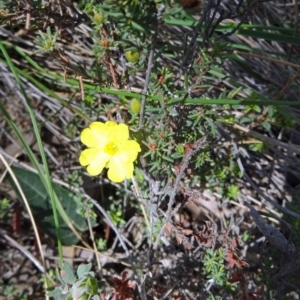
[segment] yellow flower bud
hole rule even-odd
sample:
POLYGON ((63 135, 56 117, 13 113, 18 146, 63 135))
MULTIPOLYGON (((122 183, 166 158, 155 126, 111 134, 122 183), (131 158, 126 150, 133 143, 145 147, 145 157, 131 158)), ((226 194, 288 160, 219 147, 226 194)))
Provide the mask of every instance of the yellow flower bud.
POLYGON ((140 57, 140 53, 136 50, 130 50, 125 52, 125 56, 127 60, 128 61, 132 63, 136 63, 139 59, 140 57))
POLYGON ((130 111, 133 113, 139 113, 141 105, 141 101, 139 99, 133 98, 132 98, 130 102, 130 111))
POLYGON ((93 18, 94 22, 98 25, 102 24, 104 21, 104 16, 100 13, 95 13, 93 18))

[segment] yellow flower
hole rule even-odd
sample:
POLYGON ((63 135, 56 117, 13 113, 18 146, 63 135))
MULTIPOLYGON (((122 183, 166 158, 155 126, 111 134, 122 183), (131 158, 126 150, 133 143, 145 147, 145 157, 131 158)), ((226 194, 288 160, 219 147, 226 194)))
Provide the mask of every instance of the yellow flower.
POLYGON ((140 146, 136 141, 128 140, 129 136, 128 126, 124 124, 118 124, 108 120, 106 123, 98 122, 94 122, 89 125, 89 127, 84 129, 81 134, 81 142, 86 145, 88 149, 83 150, 79 158, 79 161, 82 166, 87 166, 87 171, 90 175, 95 176, 100 174, 104 168, 108 168, 108 178, 114 182, 121 182, 132 177, 133 175, 133 163, 136 159, 138 154, 141 150, 140 146))

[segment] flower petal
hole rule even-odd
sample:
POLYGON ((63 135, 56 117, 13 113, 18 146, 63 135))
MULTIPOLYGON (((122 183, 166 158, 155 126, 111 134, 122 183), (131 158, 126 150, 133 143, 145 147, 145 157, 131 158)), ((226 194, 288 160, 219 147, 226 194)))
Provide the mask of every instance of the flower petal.
POLYGON ((119 147, 119 151, 118 155, 120 155, 124 158, 121 159, 124 161, 132 162, 136 160, 138 154, 141 150, 140 146, 136 141, 132 140, 126 140, 128 141, 124 141, 121 145, 117 146, 119 147))
POLYGON ((108 133, 106 128, 105 123, 99 122, 92 122, 89 127, 98 138, 98 139, 102 139, 103 138, 107 140, 108 138, 108 133))
POLYGON ((107 142, 108 138, 107 136, 107 132, 105 128, 104 123, 100 122, 94 122, 90 124, 89 128, 86 128, 82 131, 81 136, 81 142, 87 146, 90 147, 100 147, 98 148, 104 147, 104 146, 107 142))
POLYGON ((134 170, 132 162, 122 162, 118 160, 118 157, 114 156, 110 161, 109 163, 108 178, 112 181, 117 183, 120 182, 124 181, 126 179, 130 179, 133 175, 133 170, 134 170))
POLYGON ((108 127, 109 129, 109 136, 111 140, 118 144, 129 139, 129 133, 128 126, 124 124, 117 124, 113 122, 108 122, 105 124, 110 123, 109 125, 108 127), (113 123, 117 126, 113 126, 111 123, 113 123))
POLYGON ((108 121, 104 124, 105 128, 106 129, 104 129, 106 133, 109 138, 110 140, 111 138, 111 137, 114 133, 117 128, 118 128, 118 124, 116 122, 110 121, 108 121))
POLYGON ((99 150, 96 148, 90 148, 92 149, 87 149, 83 150, 79 158, 79 161, 82 166, 86 166, 89 165, 96 155, 98 154, 99 150))
POLYGON ((105 124, 104 123, 106 129, 110 128, 111 127, 117 127, 118 125, 116 122, 112 121, 106 121, 105 124))
POLYGON ((103 169, 106 165, 109 160, 110 160, 111 156, 97 149, 93 148, 89 149, 87 149, 82 152, 79 159, 80 164, 84 166, 87 166, 87 171, 90 175, 95 176, 101 173, 103 169))
POLYGON ((90 149, 83 150, 79 158, 79 161, 82 166, 86 166, 89 174, 93 176, 100 174, 105 166, 108 170, 108 178, 114 182, 121 182, 132 177, 134 168, 133 163, 136 159, 138 154, 141 150, 140 146, 136 141, 128 140, 129 134, 128 126, 124 124, 118 124, 112 121, 108 121, 104 123, 100 122, 92 122, 89 127, 83 130, 81 134, 81 141, 90 149))

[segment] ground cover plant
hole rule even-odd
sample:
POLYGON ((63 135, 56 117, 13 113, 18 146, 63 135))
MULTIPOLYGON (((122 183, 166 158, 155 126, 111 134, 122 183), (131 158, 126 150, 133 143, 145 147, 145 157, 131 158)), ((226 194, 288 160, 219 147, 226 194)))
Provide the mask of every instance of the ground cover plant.
POLYGON ((1 132, 0 249, 0 299, 298 299, 300 291, 299 273, 300 269, 299 142, 299 38, 297 4, 293 2, 245 1, 148 0, 82 1, 51 0, 45 1, 0 1, 1 132))

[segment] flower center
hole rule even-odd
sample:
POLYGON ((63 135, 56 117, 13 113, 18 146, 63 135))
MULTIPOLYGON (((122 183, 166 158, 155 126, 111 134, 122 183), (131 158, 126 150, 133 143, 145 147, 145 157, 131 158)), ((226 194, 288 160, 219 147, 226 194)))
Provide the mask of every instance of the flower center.
POLYGON ((108 142, 104 148, 104 151, 108 154, 113 155, 118 151, 118 147, 117 146, 114 142, 109 142, 109 144, 108 142))

